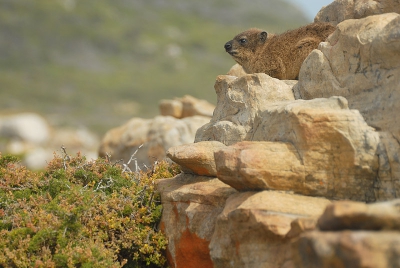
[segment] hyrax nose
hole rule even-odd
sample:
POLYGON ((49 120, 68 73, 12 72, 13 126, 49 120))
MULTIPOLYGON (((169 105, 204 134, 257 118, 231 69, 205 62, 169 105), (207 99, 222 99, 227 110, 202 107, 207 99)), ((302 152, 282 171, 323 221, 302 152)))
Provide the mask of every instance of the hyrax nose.
POLYGON ((227 42, 224 46, 224 47, 226 51, 230 51, 232 49, 232 45, 230 40, 229 42, 227 42))

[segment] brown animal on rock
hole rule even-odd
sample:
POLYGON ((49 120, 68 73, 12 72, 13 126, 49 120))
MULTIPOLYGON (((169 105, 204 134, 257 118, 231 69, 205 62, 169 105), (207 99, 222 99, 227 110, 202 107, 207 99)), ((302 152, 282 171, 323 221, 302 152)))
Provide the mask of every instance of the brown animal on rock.
POLYGON ((332 24, 319 22, 310 24, 294 30, 277 35, 268 34, 267 32, 259 29, 252 28, 235 36, 234 39, 226 43, 224 47, 226 51, 232 56, 235 61, 241 65, 246 73, 265 73, 272 77, 280 79, 291 80, 298 79, 300 68, 303 62, 313 49, 318 48, 319 43, 325 41, 328 36, 336 29, 332 24))

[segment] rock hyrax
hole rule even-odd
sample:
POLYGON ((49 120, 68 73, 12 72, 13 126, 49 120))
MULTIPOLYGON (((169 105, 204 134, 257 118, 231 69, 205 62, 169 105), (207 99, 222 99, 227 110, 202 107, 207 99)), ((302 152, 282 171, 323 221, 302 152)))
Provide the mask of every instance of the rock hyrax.
POLYGON ((276 78, 289 80, 298 79, 300 68, 303 62, 312 50, 317 48, 320 42, 325 41, 328 36, 335 30, 334 26, 328 23, 313 23, 291 31, 288 31, 282 34, 276 35, 269 34, 265 31, 253 28, 239 34, 232 40, 225 44, 225 49, 233 58, 236 62, 240 64, 247 73, 265 73, 276 78))

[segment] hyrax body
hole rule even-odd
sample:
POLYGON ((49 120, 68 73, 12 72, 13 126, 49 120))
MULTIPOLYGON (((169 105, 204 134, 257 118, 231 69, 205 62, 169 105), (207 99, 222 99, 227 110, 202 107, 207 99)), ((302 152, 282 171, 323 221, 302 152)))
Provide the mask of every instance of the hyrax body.
POLYGON ((325 41, 328 36, 335 30, 334 26, 328 23, 313 23, 303 27, 277 35, 271 35, 262 30, 253 28, 239 34, 232 40, 225 44, 225 50, 232 56, 235 61, 241 65, 246 73, 265 73, 274 78, 290 80, 298 79, 300 68, 303 62, 312 50, 317 48, 320 42, 325 41))

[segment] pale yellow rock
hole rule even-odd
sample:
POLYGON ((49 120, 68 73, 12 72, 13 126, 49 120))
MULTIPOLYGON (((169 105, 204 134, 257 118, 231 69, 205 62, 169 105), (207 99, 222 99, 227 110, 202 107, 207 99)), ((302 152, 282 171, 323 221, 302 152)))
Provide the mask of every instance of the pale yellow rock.
POLYGON ((319 49, 313 51, 305 61, 300 71, 299 80, 297 86, 302 99, 309 99, 336 96, 342 96, 347 98, 350 109, 358 109, 364 117, 367 123, 382 130, 392 130, 399 133, 400 123, 398 116, 394 116, 400 108, 399 95, 397 88, 400 82, 400 36, 398 32, 400 25, 400 14, 391 13, 381 15, 373 16, 358 20, 347 20, 339 24, 336 31, 325 42, 320 44, 319 49))
POLYGON ((258 127, 252 129, 251 138, 256 141, 277 141, 282 140, 287 142, 242 142, 222 149, 215 154, 218 178, 240 191, 247 190, 261 190, 265 189, 291 191, 301 194, 315 196, 322 196, 335 199, 347 199, 363 201, 376 201, 375 193, 373 187, 379 165, 376 153, 379 145, 379 134, 366 124, 358 111, 347 109, 345 100, 341 98, 330 98, 317 100, 275 103, 259 114, 261 120, 254 124, 258 127))
POLYGON ((177 98, 173 100, 161 100, 159 106, 160 110, 160 114, 164 116, 171 116, 177 118, 182 118, 196 116, 203 116, 212 117, 215 106, 207 101, 205 100, 198 99, 189 95, 185 95, 185 96, 181 98, 177 98))
POLYGON ((231 69, 228 71, 227 75, 232 76, 240 77, 248 74, 243 70, 243 69, 241 65, 237 64, 236 64, 234 65, 233 65, 231 69))
POLYGON ((400 25, 400 15, 396 13, 379 14, 356 20, 346 20, 337 25, 337 29, 325 42, 321 43, 318 50, 314 50, 304 62, 300 71, 298 84, 293 88, 297 98, 309 99, 342 95, 346 97, 350 108, 359 110, 367 124, 379 131, 381 141, 377 153, 379 157, 379 170, 375 185, 376 200, 386 200, 394 198, 400 194, 400 161, 398 157, 400 134, 400 118, 398 114, 400 110, 400 91, 398 90, 400 82, 400 36, 398 32, 400 25))
POLYGON ((381 14, 395 12, 400 14, 400 3, 395 0, 336 0, 331 3, 320 10, 314 19, 315 22, 329 22, 335 25, 345 20, 350 19, 359 19, 364 18, 368 16, 381 14))
POLYGON ((123 159, 126 164, 131 158, 133 159, 129 165, 131 169, 136 170, 136 164, 143 169, 143 165, 150 166, 156 161, 165 159, 167 150, 174 146, 193 142, 196 130, 201 126, 209 122, 209 117, 195 116, 189 118, 177 119, 170 116, 158 116, 152 119, 148 119, 134 118, 121 126, 110 130, 106 133, 101 142, 99 152, 99 156, 111 155, 113 161, 123 159))
POLYGON ((232 76, 218 76, 215 85, 215 90, 217 94, 217 106, 210 122, 202 127, 197 131, 195 141, 200 141, 217 140, 227 145, 230 145, 243 140, 250 140, 248 133, 253 127, 254 121, 257 117, 260 110, 263 110, 272 103, 281 101, 294 100, 294 96, 292 90, 293 84, 273 78, 265 74, 258 73, 246 75, 239 78, 232 76))
POLYGON ((290 230, 292 221, 299 218, 318 217, 323 211, 325 207, 331 201, 321 198, 317 198, 281 193, 273 191, 263 191, 261 192, 248 192, 235 194, 228 198, 224 209, 217 219, 215 231, 210 244, 210 253, 215 267, 255 267, 290 267, 291 261, 291 251, 290 240, 285 237, 290 230))
POLYGON ((166 100, 161 100, 159 104, 160 114, 160 115, 165 116, 171 116, 177 118, 182 118, 183 110, 183 105, 181 101, 177 100, 168 100, 164 99, 166 100))
POLYGON ((182 118, 196 116, 203 116, 212 117, 214 109, 215 109, 215 105, 212 104, 205 100, 201 100, 193 97, 189 95, 185 95, 184 97, 178 99, 182 104, 182 118))
POLYGON ((193 173, 199 175, 209 176, 216 177, 217 174, 216 169, 214 157, 214 152, 226 146, 220 142, 214 141, 208 142, 201 142, 190 144, 181 145, 169 148, 167 152, 167 156, 173 161, 181 166, 183 170, 187 173, 193 173))
POLYGON ((215 152, 215 158, 218 178, 227 184, 240 191, 251 190, 262 190, 266 189, 291 191, 304 187, 305 177, 304 165, 303 165, 295 147, 291 143, 269 142, 253 142, 243 141, 231 146, 221 148, 215 152))

